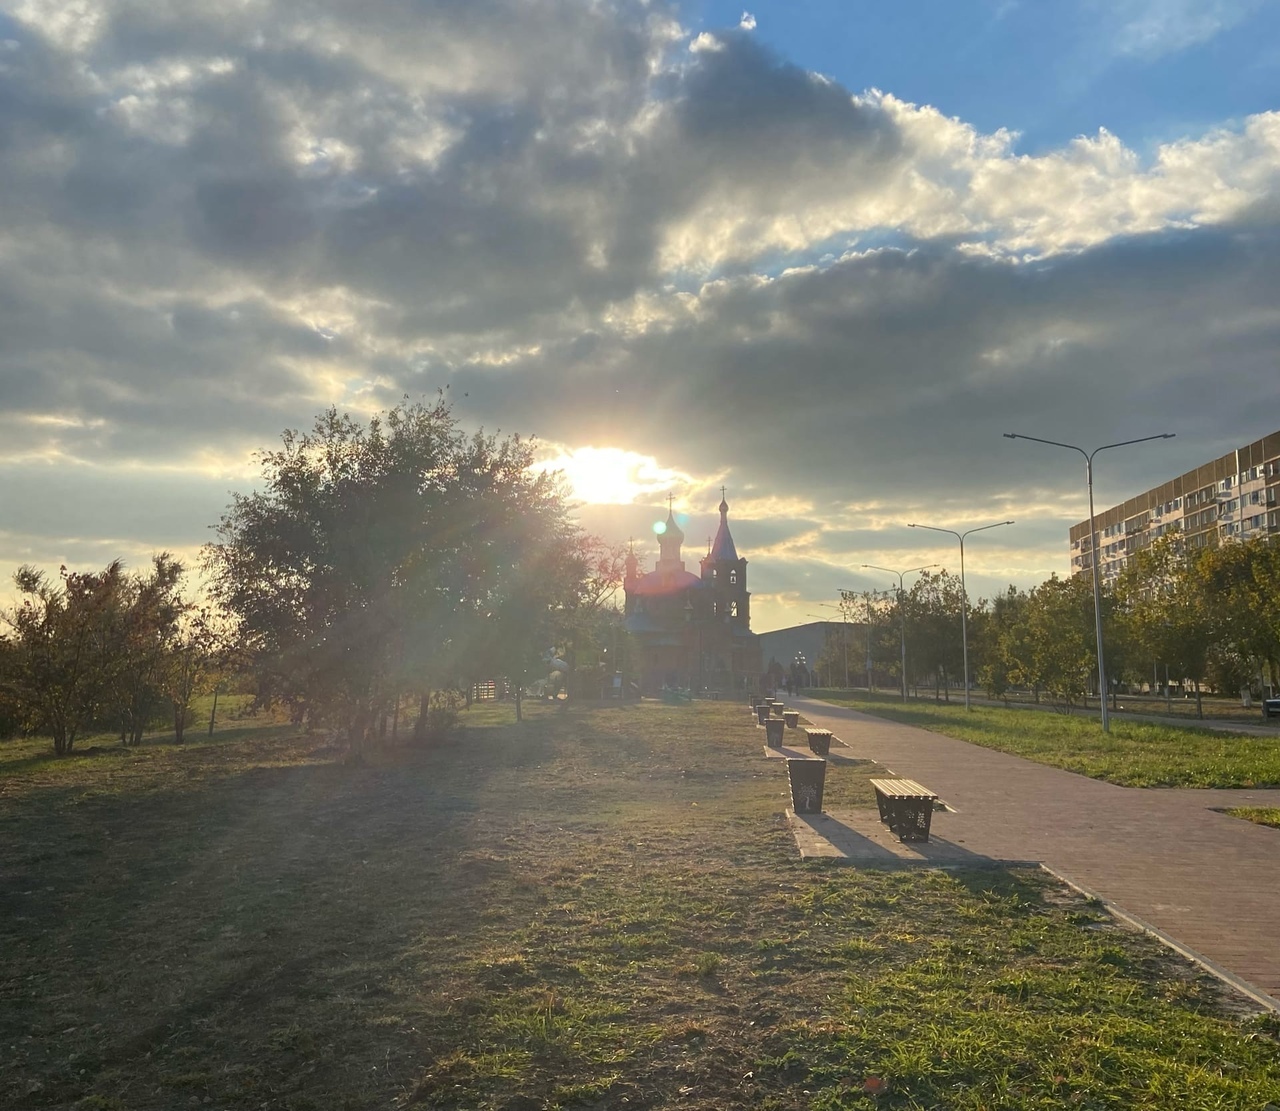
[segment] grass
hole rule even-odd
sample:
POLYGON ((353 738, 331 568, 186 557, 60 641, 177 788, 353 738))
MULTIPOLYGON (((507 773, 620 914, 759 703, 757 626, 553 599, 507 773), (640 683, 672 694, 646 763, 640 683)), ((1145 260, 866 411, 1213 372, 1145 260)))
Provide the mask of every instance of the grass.
POLYGON ((1226 809, 1223 813, 1259 824, 1276 828, 1280 828, 1280 808, 1272 807, 1238 807, 1226 809))
POLYGON ((899 701, 896 696, 838 691, 814 691, 815 695, 828 701, 1123 786, 1150 787, 1254 788, 1280 785, 1280 736, 1258 736, 1131 721, 1112 716, 1110 733, 1103 733, 1096 718, 980 705, 966 712, 961 702, 899 701))
MULTIPOLYGON (((479 1111, 608 1108, 756 1109, 919 1108, 1253 1108, 1280 1101, 1280 1026, 1229 1006, 1216 983, 1035 871, 874 872, 799 863, 781 813, 786 802, 783 770, 761 757, 761 736, 741 707, 712 703, 676 707, 648 704, 562 710, 533 706, 522 728, 504 706, 473 709, 458 740, 430 750, 378 749, 353 766, 322 739, 276 730, 55 762, 34 762, 22 745, 0 745, 0 1046, 0 1106, 153 1109, 475 1108, 479 1111)), ((869 804, 871 766, 834 766, 828 778, 829 806, 869 804)))

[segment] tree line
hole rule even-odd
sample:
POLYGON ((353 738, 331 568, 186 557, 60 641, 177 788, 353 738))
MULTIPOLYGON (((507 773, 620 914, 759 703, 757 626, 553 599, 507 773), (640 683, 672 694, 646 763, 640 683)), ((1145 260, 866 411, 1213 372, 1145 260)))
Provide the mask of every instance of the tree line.
MULTIPOLYGON (((1273 692, 1280 676, 1280 546, 1265 537, 1185 552, 1175 531, 1135 554, 1115 581, 1101 589, 1101 608, 1109 692, 1113 698, 1121 688, 1177 689, 1200 698, 1201 692, 1273 692)), ((1070 710, 1098 691, 1093 591, 1090 577, 1053 578, 1027 591, 1011 586, 997 597, 972 601, 967 612, 970 681, 997 699, 1017 688, 1070 710)), ((908 685, 943 698, 963 682, 960 578, 945 571, 923 574, 900 596, 844 594, 847 616, 860 622, 857 630, 831 629, 818 669, 829 681, 843 674, 846 652, 852 675, 861 675, 862 651, 867 646, 879 681, 901 682, 900 642, 905 625, 908 685), (841 643, 845 634, 864 644, 841 643)))
POLYGON ((135 745, 164 713, 182 742, 193 696, 231 670, 250 682, 260 705, 286 706, 296 722, 339 730, 356 746, 378 733, 406 707, 419 740, 453 707, 455 694, 496 675, 510 679, 520 717, 520 693, 530 678, 547 672, 550 647, 571 659, 606 636, 624 553, 581 531, 572 520, 560 477, 533 469, 533 447, 526 439, 465 432, 442 396, 433 403, 404 403, 363 423, 330 408, 308 432, 287 431, 278 449, 260 452, 261 479, 254 493, 234 495, 201 559, 202 600, 189 597, 186 568, 168 554, 157 556, 149 573, 128 573, 119 561, 98 572, 45 572, 25 566, 16 574, 19 602, 4 612, 0 644, 0 727, 52 737, 55 753, 67 755, 87 732, 119 731, 122 741, 135 745))

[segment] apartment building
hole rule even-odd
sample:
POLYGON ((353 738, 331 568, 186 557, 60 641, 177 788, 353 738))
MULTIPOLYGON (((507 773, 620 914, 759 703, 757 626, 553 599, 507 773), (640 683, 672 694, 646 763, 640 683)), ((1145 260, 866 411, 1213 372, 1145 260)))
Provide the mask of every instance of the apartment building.
MULTIPOLYGON (((1104 582, 1114 581, 1130 557, 1166 533, 1177 530, 1188 550, 1261 535, 1280 533, 1280 430, 1239 448, 1107 510, 1097 513, 1099 569, 1104 582)), ((1069 532, 1071 575, 1092 573, 1092 554, 1088 519, 1072 526, 1069 532)))

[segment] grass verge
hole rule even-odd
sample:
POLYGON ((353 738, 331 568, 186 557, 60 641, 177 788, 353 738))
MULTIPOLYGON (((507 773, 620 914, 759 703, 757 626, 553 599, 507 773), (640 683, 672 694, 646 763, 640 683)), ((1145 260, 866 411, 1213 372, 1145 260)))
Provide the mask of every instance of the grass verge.
POLYGON ((962 703, 900 702, 895 696, 820 690, 812 693, 827 701, 1124 786, 1161 787, 1249 788, 1280 785, 1280 736, 1266 737, 1112 719, 1110 733, 1103 733, 1095 718, 980 705, 966 712, 962 703))
MULTIPOLYGON (((1280 1099, 1280 1054, 1274 1021, 1230 1009, 1217 984, 1036 871, 872 873, 800 863, 783 819, 785 774, 759 752, 763 736, 740 707, 648 705, 531 710, 519 728, 504 707, 473 710, 461 738, 432 750, 378 749, 353 766, 319 739, 290 734, 142 748, 130 755, 35 767, 0 751, 0 901, 0 1105, 13 1107, 288 1109, 411 1107, 519 1111, 600 1108, 764 1109, 921 1108, 1256 1108, 1280 1099)), ((869 803, 868 766, 830 769, 831 806, 869 803)))
POLYGON ((1223 812, 1230 816, 1250 821, 1259 824, 1276 828, 1280 828, 1280 808, 1270 807, 1239 807, 1235 808, 1228 808, 1223 812))

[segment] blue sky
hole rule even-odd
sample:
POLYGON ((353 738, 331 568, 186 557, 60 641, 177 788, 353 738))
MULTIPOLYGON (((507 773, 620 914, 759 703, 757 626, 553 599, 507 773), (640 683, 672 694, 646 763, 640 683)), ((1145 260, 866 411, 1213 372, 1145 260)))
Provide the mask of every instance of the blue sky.
POLYGON ((584 525, 614 540, 646 536, 673 492, 693 558, 715 528, 722 484, 761 630, 801 621, 840 589, 886 586, 861 566, 955 565, 955 553, 907 523, 962 529, 1012 518, 966 552, 975 597, 1068 572, 1067 531, 1087 510, 1081 472, 1070 458, 1000 437, 1006 430, 1091 446, 1169 430, 1178 438, 1111 455, 1097 475, 1097 502, 1106 506, 1280 428, 1280 3, 1257 0, 973 0, 912 4, 600 0, 226 0, 160 6, 145 0, 19 0, 0 24, 0 568, 138 566, 166 548, 193 562, 231 495, 255 482, 253 455, 332 404, 361 416, 446 386, 465 425, 536 435, 545 459, 574 480, 584 525))
POLYGON ((906 0, 897 4, 856 0, 764 0, 747 7, 718 0, 690 0, 682 6, 690 23, 706 30, 737 25, 746 10, 756 17, 756 35, 794 63, 834 78, 853 91, 876 87, 963 119, 988 132, 1003 128, 1019 132, 1018 151, 1034 154, 1104 127, 1138 149, 1274 107, 1280 80, 1280 4, 1247 0, 1197 3, 1184 0, 906 0))

